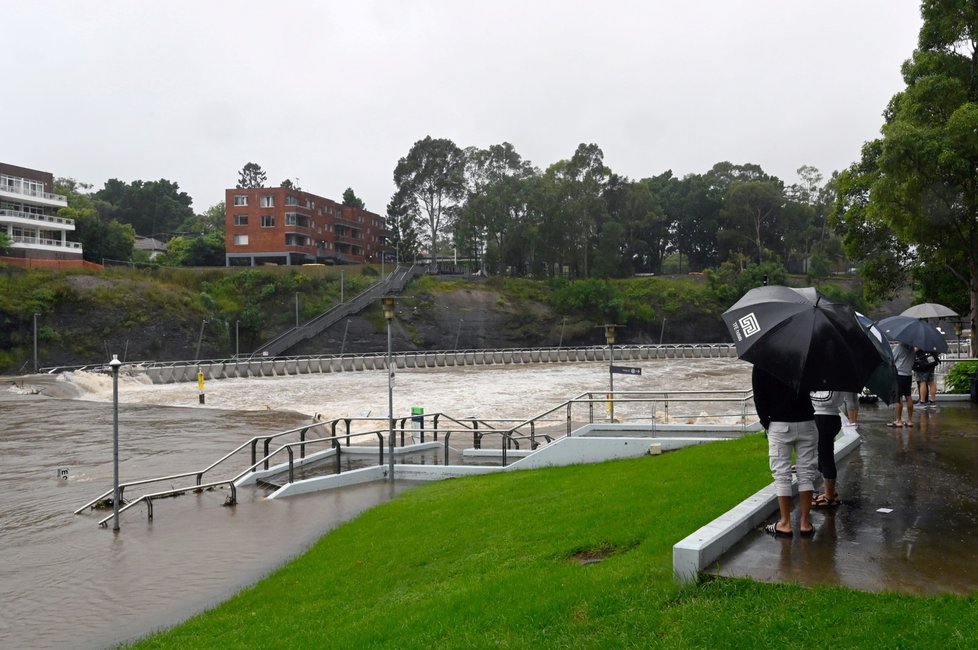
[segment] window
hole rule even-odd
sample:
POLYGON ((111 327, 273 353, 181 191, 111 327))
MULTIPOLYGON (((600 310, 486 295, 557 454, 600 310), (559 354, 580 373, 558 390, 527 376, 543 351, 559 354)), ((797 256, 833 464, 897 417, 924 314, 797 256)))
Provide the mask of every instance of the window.
POLYGON ((248 214, 238 214, 234 216, 234 226, 248 226, 248 214))
POLYGON ((237 246, 247 246, 249 242, 249 238, 248 235, 234 235, 233 240, 233 244, 237 246))
POLYGON ((234 195, 234 206, 248 206, 248 197, 245 195, 234 195))
POLYGON ((260 203, 260 207, 267 208, 274 207, 275 203, 274 200, 274 196, 271 195, 261 196, 260 203))
POLYGON ((306 228, 310 225, 308 216, 296 213, 285 213, 285 224, 289 226, 296 226, 306 228))
POLYGON ((262 215, 261 218, 261 227, 268 228, 275 227, 275 220, 274 216, 268 215, 262 215))
MULTIPOLYGON (((298 205, 298 201, 296 197, 291 195, 287 195, 285 201, 285 205, 290 206, 294 206, 298 205)), ((270 207, 272 206, 267 206, 270 207)))

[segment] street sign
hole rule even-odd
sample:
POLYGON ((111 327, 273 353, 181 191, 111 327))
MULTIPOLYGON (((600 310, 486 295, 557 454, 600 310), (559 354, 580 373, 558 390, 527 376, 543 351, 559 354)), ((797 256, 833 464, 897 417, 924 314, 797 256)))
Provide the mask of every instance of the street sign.
POLYGON ((634 375, 641 375, 641 367, 630 367, 616 366, 612 365, 610 368, 612 373, 634 375))

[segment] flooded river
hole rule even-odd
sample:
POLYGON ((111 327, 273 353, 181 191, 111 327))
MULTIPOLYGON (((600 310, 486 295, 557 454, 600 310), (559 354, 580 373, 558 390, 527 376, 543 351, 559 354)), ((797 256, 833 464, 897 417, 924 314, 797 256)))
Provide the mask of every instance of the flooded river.
MULTIPOLYGON (((156 502, 152 524, 141 506, 123 514, 120 534, 96 525, 103 512, 74 515, 72 511, 112 487, 112 384, 110 375, 77 374, 7 379, 0 393, 0 488, 4 496, 0 516, 0 648, 100 648, 173 624, 230 596, 304 550, 330 528, 412 486, 382 483, 273 501, 264 500, 262 492, 239 490, 237 507, 223 507, 226 491, 204 492, 156 502)), ((197 384, 152 385, 122 373, 119 388, 120 481, 128 481, 203 468, 254 435, 280 431, 310 422, 313 413, 329 417, 387 414, 387 376, 383 370, 322 375, 208 381, 205 388, 206 406, 199 405, 197 384)), ((412 405, 461 417, 530 417, 583 392, 608 386, 607 365, 592 363, 398 370, 394 390, 394 415, 407 415, 412 405)), ((742 390, 749 387, 749 364, 730 359, 636 361, 642 376, 616 376, 615 390, 742 390)))

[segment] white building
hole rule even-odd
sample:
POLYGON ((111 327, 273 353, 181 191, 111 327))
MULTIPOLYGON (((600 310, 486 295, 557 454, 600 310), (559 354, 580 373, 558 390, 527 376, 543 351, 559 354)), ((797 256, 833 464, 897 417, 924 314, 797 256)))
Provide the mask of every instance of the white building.
POLYGON ((0 163, 0 230, 6 233, 12 243, 9 257, 37 260, 61 260, 82 262, 82 244, 68 240, 68 234, 75 230, 74 220, 57 216, 57 211, 67 206, 67 197, 53 193, 54 179, 51 173, 0 163))

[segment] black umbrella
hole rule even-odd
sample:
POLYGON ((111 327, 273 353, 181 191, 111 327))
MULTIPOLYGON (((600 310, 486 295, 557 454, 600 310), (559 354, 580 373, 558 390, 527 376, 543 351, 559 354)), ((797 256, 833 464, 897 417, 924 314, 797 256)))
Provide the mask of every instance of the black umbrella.
POLYGON ((738 357, 752 363, 800 391, 821 390, 861 391, 867 380, 881 363, 881 356, 849 306, 830 302, 813 288, 797 289, 774 285, 755 288, 749 291, 721 316, 734 338, 738 357))
POLYGON ((935 327, 924 321, 909 316, 899 315, 881 319, 878 324, 881 330, 891 339, 922 350, 939 353, 944 353, 948 352, 948 345, 942 333, 935 327))
POLYGON ((872 320, 856 311, 857 318, 876 349, 880 359, 879 364, 866 381, 866 387, 874 394, 888 404, 892 404, 897 398, 897 374, 892 355, 892 350, 886 336, 872 320))

